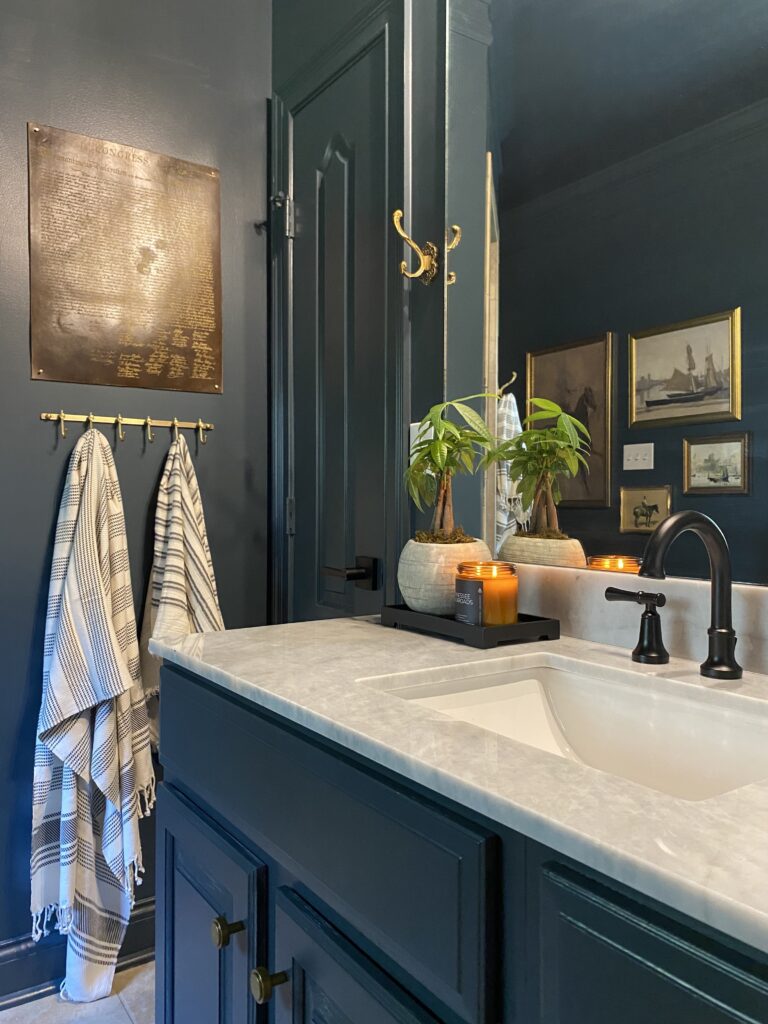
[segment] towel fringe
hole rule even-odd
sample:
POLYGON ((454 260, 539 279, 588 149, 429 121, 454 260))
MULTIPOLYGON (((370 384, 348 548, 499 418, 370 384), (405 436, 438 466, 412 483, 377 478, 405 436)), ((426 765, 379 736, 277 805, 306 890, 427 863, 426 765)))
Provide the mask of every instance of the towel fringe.
POLYGON ((145 787, 143 787, 138 791, 139 801, 138 814, 140 818, 149 817, 156 801, 156 780, 154 774, 145 787))
POLYGON ((50 934, 52 929, 63 935, 70 932, 73 920, 73 908, 69 906, 60 906, 56 904, 50 904, 40 910, 32 913, 32 941, 37 942, 50 934), (51 925, 51 920, 55 914, 55 921, 51 925))

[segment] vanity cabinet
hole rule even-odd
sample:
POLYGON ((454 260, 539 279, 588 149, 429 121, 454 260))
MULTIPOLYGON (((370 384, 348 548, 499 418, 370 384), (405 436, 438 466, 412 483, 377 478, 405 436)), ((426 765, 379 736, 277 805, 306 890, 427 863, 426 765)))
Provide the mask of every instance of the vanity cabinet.
POLYGON ((768 959, 468 809, 456 806, 190 673, 164 667, 161 759, 166 774, 159 798, 158 847, 157 1024, 430 1024, 711 1024, 768 1022, 768 959))
POLYGON ((532 906, 538 909, 529 930, 537 936, 539 1015, 534 1018, 542 1024, 654 1024, 724 1024, 735 1021, 762 1024, 768 1020, 768 975, 747 958, 719 944, 703 934, 557 860, 548 855, 541 860, 533 858, 530 883, 532 906))

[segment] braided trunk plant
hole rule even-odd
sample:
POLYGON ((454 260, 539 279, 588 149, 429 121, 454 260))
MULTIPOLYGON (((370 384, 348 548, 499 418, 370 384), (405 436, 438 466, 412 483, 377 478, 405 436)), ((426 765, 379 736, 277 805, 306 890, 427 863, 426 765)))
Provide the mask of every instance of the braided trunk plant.
POLYGON ((523 509, 531 508, 530 535, 551 538, 561 538, 557 508, 561 498, 558 476, 574 477, 582 466, 589 470, 590 433, 583 424, 549 399, 531 398, 530 405, 534 410, 524 420, 525 430, 517 436, 489 448, 483 459, 485 465, 495 462, 508 462, 510 479, 518 481, 523 509))

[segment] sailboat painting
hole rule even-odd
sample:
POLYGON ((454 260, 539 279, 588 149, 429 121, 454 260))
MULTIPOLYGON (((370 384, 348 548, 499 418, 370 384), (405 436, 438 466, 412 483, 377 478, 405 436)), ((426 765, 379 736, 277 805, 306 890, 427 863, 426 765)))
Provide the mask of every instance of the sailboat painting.
POLYGON ((749 494, 749 435, 745 433, 685 439, 683 443, 684 467, 684 494, 749 494))
POLYGON ((726 312, 630 335, 630 426, 660 426, 674 423, 707 422, 741 419, 741 362, 740 307, 726 312))

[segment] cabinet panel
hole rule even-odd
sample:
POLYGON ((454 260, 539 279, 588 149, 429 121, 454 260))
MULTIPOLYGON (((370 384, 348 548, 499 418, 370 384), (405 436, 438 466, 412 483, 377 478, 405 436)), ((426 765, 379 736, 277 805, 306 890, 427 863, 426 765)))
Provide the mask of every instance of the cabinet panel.
POLYGON ((434 996, 465 1020, 480 1022, 496 1020, 498 969, 496 931, 500 897, 497 836, 405 791, 284 727, 178 670, 163 669, 163 762, 167 773, 285 867, 353 928, 381 953, 386 969, 420 998, 434 996), (201 762, 197 752, 203 748, 226 750, 227 757, 201 762))
POLYGON ((192 806, 162 785, 158 797, 158 828, 157 867, 159 902, 156 950, 157 979, 156 1024, 187 1024, 198 1021, 207 1024, 254 1024, 256 1007, 249 995, 248 970, 265 951, 264 916, 261 912, 267 870, 201 818, 192 806))
POLYGON ((291 889, 282 889, 277 893, 275 927, 275 969, 288 972, 288 982, 274 990, 275 1024, 410 1024, 437 1024, 437 1019, 416 1003, 352 945, 291 889))
POLYGON ((666 1024, 764 1024, 768 1019, 768 976, 747 958, 564 865, 549 861, 541 867, 539 881, 539 924, 538 973, 541 1024, 657 1024, 662 1021, 666 1024))

